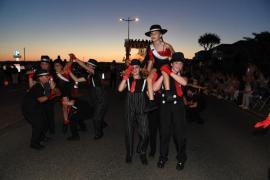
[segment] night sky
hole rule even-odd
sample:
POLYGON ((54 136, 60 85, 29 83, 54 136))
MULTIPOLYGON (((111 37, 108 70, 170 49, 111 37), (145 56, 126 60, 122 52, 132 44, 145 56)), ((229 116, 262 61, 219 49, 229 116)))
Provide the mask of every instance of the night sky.
MULTIPOLYGON (((63 58, 67 58, 68 53, 73 52, 80 58, 86 60, 90 58, 95 58, 101 61, 110 61, 114 59, 121 61, 125 55, 124 44, 124 39, 127 38, 127 23, 119 21, 119 18, 136 17, 140 18, 140 22, 131 22, 130 31, 130 38, 139 39, 149 39, 144 34, 152 24, 159 24, 168 31, 164 38, 164 40, 171 44, 176 51, 182 51, 187 58, 192 58, 196 52, 202 49, 197 43, 199 36, 207 32, 217 33, 221 39, 221 43, 233 43, 246 37, 252 37, 252 32, 270 31, 270 0, 204 0, 200 1, 190 0, 138 0, 134 1, 116 0, 4 0, 0 0, 0 60, 12 60, 13 51, 17 49, 22 52, 24 47, 26 48, 26 58, 29 60, 36 60, 40 58, 40 55, 47 54, 54 60, 58 54, 63 58)), ((138 51, 131 51, 135 53, 138 51)))

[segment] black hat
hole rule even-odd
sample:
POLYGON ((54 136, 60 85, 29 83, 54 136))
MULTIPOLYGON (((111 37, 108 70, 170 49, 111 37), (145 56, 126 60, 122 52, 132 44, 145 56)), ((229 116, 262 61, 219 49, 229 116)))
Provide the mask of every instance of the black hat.
POLYGON ((95 59, 89 59, 87 63, 95 67, 99 64, 98 63, 95 59))
POLYGON ((51 61, 51 60, 48 55, 42 55, 41 58, 41 62, 45 62, 50 63, 51 61))
POLYGON ((184 54, 181 52, 176 52, 172 54, 171 63, 176 62, 180 62, 184 63, 185 57, 184 59, 184 54))
POLYGON ((49 75, 49 72, 47 70, 41 69, 37 69, 36 73, 35 71, 35 76, 37 77, 49 75))
POLYGON ((151 26, 149 31, 145 33, 146 36, 150 36, 151 32, 158 31, 162 32, 160 33, 163 34, 164 34, 168 31, 166 29, 162 29, 160 25, 156 24, 151 26))
POLYGON ((132 65, 136 65, 140 66, 141 64, 140 60, 137 59, 133 59, 130 64, 132 65))
POLYGON ((60 57, 59 55, 57 58, 58 59, 55 59, 53 63, 56 64, 54 63, 58 63, 62 65, 63 67, 64 65, 64 64, 61 58, 60 57))

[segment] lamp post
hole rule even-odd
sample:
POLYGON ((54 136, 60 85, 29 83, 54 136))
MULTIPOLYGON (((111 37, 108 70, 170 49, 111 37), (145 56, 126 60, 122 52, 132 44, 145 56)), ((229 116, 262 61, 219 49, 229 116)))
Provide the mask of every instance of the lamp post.
POLYGON ((128 23, 128 36, 126 50, 126 60, 129 60, 130 50, 129 40, 130 38, 129 39, 130 34, 129 36, 130 32, 129 34, 130 30, 130 22, 135 21, 135 22, 139 21, 139 18, 132 18, 128 17, 127 19, 122 18, 118 19, 122 22, 124 21, 128 23))
POLYGON ((128 39, 129 41, 129 36, 130 26, 130 22, 135 21, 135 22, 139 21, 139 18, 132 18, 132 20, 129 16, 127 19, 121 18, 120 19, 121 23, 122 22, 124 21, 128 23, 128 39))

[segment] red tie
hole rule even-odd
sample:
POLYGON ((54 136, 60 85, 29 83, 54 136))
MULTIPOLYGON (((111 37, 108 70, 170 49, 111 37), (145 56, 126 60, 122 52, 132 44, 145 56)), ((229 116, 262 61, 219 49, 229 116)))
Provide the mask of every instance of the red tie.
POLYGON ((136 83, 137 79, 134 79, 132 82, 130 92, 133 93, 135 92, 136 87, 136 83))
POLYGON ((175 81, 175 86, 177 95, 180 97, 184 96, 183 95, 183 92, 181 87, 179 83, 175 81))

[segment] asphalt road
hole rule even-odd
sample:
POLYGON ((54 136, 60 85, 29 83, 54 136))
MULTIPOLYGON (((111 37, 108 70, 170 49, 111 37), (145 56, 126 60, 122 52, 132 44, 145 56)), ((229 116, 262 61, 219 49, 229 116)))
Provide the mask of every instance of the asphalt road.
POLYGON ((241 180, 265 180, 269 179, 270 157, 270 132, 263 135, 254 135, 252 127, 254 123, 261 119, 251 114, 243 111, 230 103, 210 97, 206 98, 207 106, 201 115, 206 122, 203 126, 195 123, 188 124, 188 144, 187 148, 188 158, 185 169, 180 172, 175 169, 176 162, 174 145, 171 141, 169 160, 164 169, 158 169, 156 165, 158 158, 158 154, 153 158, 149 158, 149 163, 146 167, 140 163, 139 156, 135 155, 132 165, 125 162, 124 130, 123 107, 123 96, 110 92, 110 107, 106 116, 106 120, 110 126, 105 129, 105 137, 97 141, 93 140, 93 128, 90 120, 86 121, 89 127, 89 131, 81 134, 81 141, 71 142, 66 140, 67 135, 63 135, 61 131, 61 120, 57 112, 57 133, 53 136, 53 140, 45 144, 46 148, 42 151, 38 152, 29 148, 29 141, 31 133, 30 127, 25 121, 21 121, 21 116, 18 102, 13 104, 8 101, 9 106, 14 112, 9 112, 4 102, 2 101, 0 110, 0 119, 13 118, 19 119, 11 126, 0 130, 0 179, 5 180, 10 179, 43 180, 82 180, 86 179, 97 180, 153 180, 241 180))

